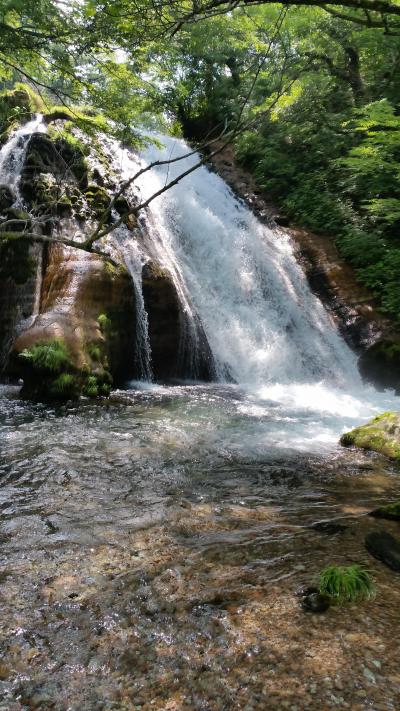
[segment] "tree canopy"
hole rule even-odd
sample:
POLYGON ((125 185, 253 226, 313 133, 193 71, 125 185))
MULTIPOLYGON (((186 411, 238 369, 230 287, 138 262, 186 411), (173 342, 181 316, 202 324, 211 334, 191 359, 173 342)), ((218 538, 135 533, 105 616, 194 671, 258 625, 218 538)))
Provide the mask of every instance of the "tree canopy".
POLYGON ((357 267, 359 278, 373 288, 383 308, 398 318, 400 302, 400 72, 400 0, 348 0, 327 3, 310 0, 290 0, 284 4, 262 0, 3 0, 0 10, 0 80, 3 92, 22 79, 36 89, 47 106, 55 104, 85 121, 91 115, 102 114, 98 126, 110 130, 124 140, 133 140, 138 125, 163 125, 201 143, 223 132, 233 139, 237 158, 252 172, 261 188, 299 223, 334 237, 346 257, 357 267))

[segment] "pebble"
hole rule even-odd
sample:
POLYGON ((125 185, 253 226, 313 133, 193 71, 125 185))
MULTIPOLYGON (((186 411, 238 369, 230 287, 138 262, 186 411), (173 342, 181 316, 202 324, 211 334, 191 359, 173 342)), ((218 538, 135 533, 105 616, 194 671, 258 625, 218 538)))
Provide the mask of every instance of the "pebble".
POLYGON ((370 682, 375 684, 376 683, 376 679, 374 674, 366 667, 364 667, 363 672, 364 677, 370 682))

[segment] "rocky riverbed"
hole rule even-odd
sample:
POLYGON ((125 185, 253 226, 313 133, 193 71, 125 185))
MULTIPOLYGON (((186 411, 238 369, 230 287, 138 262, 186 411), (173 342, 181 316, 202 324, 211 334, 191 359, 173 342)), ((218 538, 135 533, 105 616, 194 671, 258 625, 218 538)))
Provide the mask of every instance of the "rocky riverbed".
POLYGON ((219 386, 163 388, 133 389, 114 394, 109 405, 84 403, 57 409, 16 400, 14 389, 3 389, 0 406, 2 499, 0 517, 1 662, 0 667, 1 711, 141 710, 145 711, 307 709, 397 710, 400 698, 399 651, 400 576, 370 556, 364 548, 364 537, 370 530, 383 530, 399 536, 397 521, 377 521, 366 515, 373 508, 400 497, 399 473, 395 465, 377 455, 328 445, 310 452, 271 447, 271 418, 243 415, 244 399, 237 390, 219 386), (322 566, 365 563, 375 579, 377 598, 367 603, 331 608, 321 616, 303 612, 294 591, 301 585, 313 582, 322 566))

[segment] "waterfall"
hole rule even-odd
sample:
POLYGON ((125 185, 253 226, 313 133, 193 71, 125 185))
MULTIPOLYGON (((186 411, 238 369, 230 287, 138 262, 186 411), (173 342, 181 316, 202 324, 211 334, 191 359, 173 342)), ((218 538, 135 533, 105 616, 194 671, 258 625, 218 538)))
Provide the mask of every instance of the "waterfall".
MULTIPOLYGON (((201 321, 196 311, 177 256, 163 231, 164 227, 151 211, 140 216, 142 239, 142 246, 123 228, 116 231, 116 235, 122 250, 123 258, 131 274, 136 291, 137 327, 136 337, 138 358, 138 372, 142 380, 152 380, 150 343, 148 329, 148 319, 142 293, 141 269, 146 262, 152 259, 171 276, 181 306, 180 319, 180 342, 177 357, 177 371, 185 374, 188 379, 200 379, 204 362, 208 360, 210 373, 213 374, 213 365, 209 347, 205 339, 201 321)), ((124 148, 116 141, 108 139, 104 147, 108 147, 114 169, 120 175, 122 180, 127 180, 138 171, 139 165, 146 165, 143 160, 139 161, 132 152, 124 148)), ((137 200, 137 195, 132 191, 132 198, 137 200)), ((135 187, 140 189, 141 180, 135 187)))
POLYGON ((148 259, 144 254, 137 241, 132 240, 130 232, 123 228, 118 228, 116 236, 122 249, 123 257, 132 279, 135 291, 136 315, 136 329, 135 340, 136 344, 135 353, 136 358, 135 369, 138 379, 150 382, 153 378, 151 363, 151 352, 148 323, 148 316, 145 307, 142 290, 142 272, 143 266, 148 259))
POLYGON ((0 151, 0 184, 4 184, 13 190, 16 198, 15 203, 16 207, 22 206, 23 202, 19 190, 19 183, 29 141, 32 134, 36 132, 44 132, 47 130, 41 114, 37 114, 34 118, 13 132, 8 140, 3 146, 0 151))
MULTIPOLYGON (((219 176, 202 167, 154 201, 151 206, 152 236, 175 278, 177 273, 202 323, 216 361, 219 380, 229 378, 240 384, 259 385, 270 383, 303 383, 323 380, 336 385, 361 381, 356 366, 356 358, 339 335, 332 321, 319 300, 312 294, 302 270, 296 261, 289 236, 279 230, 273 230, 260 223, 247 207, 237 198, 219 176)), ((199 160, 199 155, 195 155, 168 166, 159 166, 144 174, 139 181, 142 198, 146 198, 199 160)), ((175 158, 190 151, 185 141, 162 136, 163 150, 153 147, 146 150, 142 159, 148 163, 158 159, 175 158)))
MULTIPOLYGON (((341 337, 333 320, 310 288, 304 273, 296 259, 290 237, 281 229, 271 229, 261 223, 219 176, 202 166, 152 202, 146 220, 153 245, 173 276, 182 299, 193 319, 199 318, 214 357, 217 381, 237 383, 259 402, 273 404, 285 410, 341 414, 345 411, 352 417, 364 416, 394 405, 394 398, 388 393, 379 393, 364 384, 358 371, 356 356, 341 337)), ((198 161, 200 157, 196 154, 168 166, 155 166, 138 179, 141 200, 146 199, 198 161)), ((164 148, 150 146, 141 154, 142 165, 184 155, 191 149, 183 140, 160 136, 164 148)))

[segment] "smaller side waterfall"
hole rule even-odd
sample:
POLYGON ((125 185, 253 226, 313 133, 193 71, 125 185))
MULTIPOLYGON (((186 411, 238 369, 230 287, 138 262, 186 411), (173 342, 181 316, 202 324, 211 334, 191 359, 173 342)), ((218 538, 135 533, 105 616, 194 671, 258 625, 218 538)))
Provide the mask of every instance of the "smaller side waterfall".
POLYGON ((149 381, 153 381, 153 375, 151 363, 151 349, 149 335, 149 329, 148 316, 145 307, 142 288, 142 271, 147 259, 140 248, 138 243, 131 239, 131 235, 128 230, 119 229, 116 236, 121 238, 119 245, 123 253, 124 260, 132 279, 135 291, 136 309, 136 329, 135 340, 136 344, 135 353, 135 369, 137 376, 140 380, 149 381))
POLYGON ((3 146, 0 151, 0 184, 5 184, 14 191, 16 197, 15 206, 22 206, 23 201, 19 191, 19 183, 29 141, 32 134, 38 132, 42 133, 46 132, 46 126, 43 120, 43 116, 38 113, 34 118, 12 133, 11 137, 3 146))
MULTIPOLYGON (((152 260, 169 274, 175 289, 180 305, 179 319, 180 323, 179 330, 180 335, 176 366, 177 376, 193 380, 214 378, 215 370, 212 354, 200 320, 191 300, 177 257, 172 248, 168 249, 167 234, 163 234, 162 225, 156 224, 151 211, 140 216, 141 246, 128 230, 121 228, 115 233, 126 264, 132 276, 137 297, 137 331, 136 335, 138 359, 137 370, 141 379, 149 380, 153 378, 151 363, 151 351, 149 333, 149 322, 142 290, 142 268, 148 261, 152 260)), ((141 161, 130 151, 121 147, 116 141, 108 140, 108 148, 113 157, 113 166, 124 181, 130 179, 145 163, 141 161)), ((132 189, 131 197, 134 201, 138 199, 137 191, 142 188, 141 181, 132 189)))

